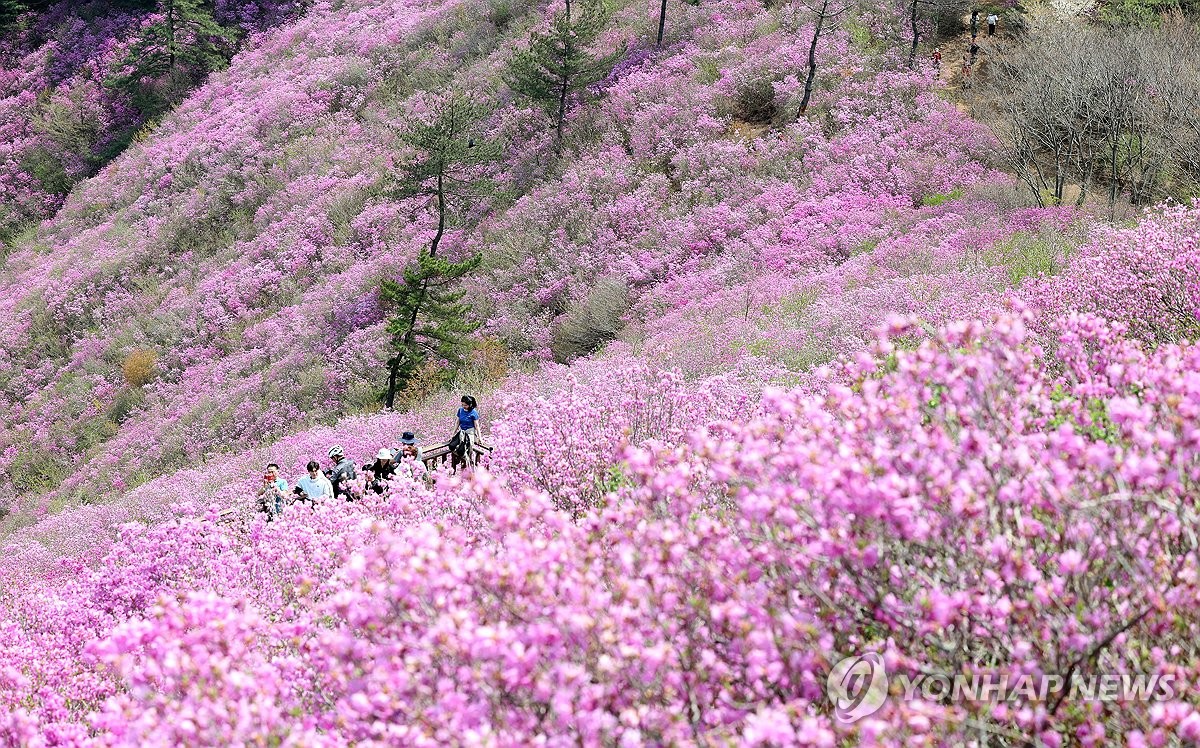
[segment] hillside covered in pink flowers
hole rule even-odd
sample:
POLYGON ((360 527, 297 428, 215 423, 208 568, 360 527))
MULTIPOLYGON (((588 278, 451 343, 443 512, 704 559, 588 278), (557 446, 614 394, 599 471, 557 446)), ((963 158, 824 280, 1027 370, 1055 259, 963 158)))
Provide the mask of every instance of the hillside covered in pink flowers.
POLYGON ((1158 204, 1121 223, 1087 205, 1038 207, 1009 173, 996 135, 953 104, 933 66, 908 63, 906 6, 856 4, 822 31, 812 104, 798 117, 814 24, 813 5, 737 0, 668 1, 663 44, 656 44, 660 3, 609 2, 586 44, 612 64, 562 101, 561 140, 547 110, 514 89, 513 63, 564 7, 488 0, 330 0, 296 5, 215 3, 213 17, 229 34, 228 60, 205 74, 139 80, 139 91, 171 83, 151 117, 106 83, 162 8, 133 7, 69 19, 75 4, 36 8, 0 53, 0 237, 0 745, 369 745, 1156 746, 1200 744, 1200 516, 1200 207, 1158 204), (890 675, 1170 673, 1171 698, 1080 701, 1028 694, 1000 703, 893 697, 857 722, 838 720, 825 688, 834 662, 878 651, 890 675), (477 396, 491 454, 477 470, 396 477, 380 495, 352 483, 354 499, 292 505, 270 522, 255 509, 264 464, 276 462, 289 482, 336 443, 360 465, 410 430, 426 445, 446 440, 461 392, 477 396), (457 286, 477 323, 461 365, 430 363, 380 412, 392 345, 386 281, 398 279, 435 238, 448 259, 482 258, 457 286), (411 143, 458 96, 486 111, 469 147, 503 149, 442 231, 428 197, 397 186, 420 154, 411 143), (47 123, 49 100, 96 116, 88 139, 68 154, 47 123), (53 185, 29 168, 61 165, 53 185))

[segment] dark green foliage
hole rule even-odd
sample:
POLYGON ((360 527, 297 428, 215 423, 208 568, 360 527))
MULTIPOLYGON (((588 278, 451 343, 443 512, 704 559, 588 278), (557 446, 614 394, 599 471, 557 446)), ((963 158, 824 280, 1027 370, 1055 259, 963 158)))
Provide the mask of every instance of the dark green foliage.
POLYGON ((427 361, 434 360, 460 365, 467 336, 479 327, 470 317, 470 305, 463 300, 463 292, 452 290, 456 282, 479 266, 481 258, 478 254, 460 262, 449 262, 436 255, 448 223, 465 218, 475 202, 495 191, 488 173, 505 152, 500 142, 484 137, 483 127, 489 110, 457 94, 443 104, 430 122, 414 122, 400 139, 416 152, 412 161, 399 171, 392 194, 402 198, 430 197, 436 206, 437 229, 428 249, 405 269, 402 282, 386 279, 381 284, 381 296, 394 312, 387 326, 394 354, 388 361, 389 378, 384 402, 391 409, 397 390, 402 389, 427 361))
POLYGON ((73 185, 73 181, 65 169, 61 159, 44 147, 37 146, 22 154, 21 163, 22 170, 37 181, 41 189, 50 194, 65 193, 73 185))
POLYGON ((232 54, 235 33, 219 24, 213 16, 211 7, 203 0, 160 0, 157 10, 161 18, 143 30, 108 82, 110 86, 128 92, 136 105, 144 112, 157 112, 175 103, 196 81, 211 71, 223 68, 232 54))
POLYGON ((58 487, 70 474, 71 468, 67 459, 43 447, 32 445, 26 445, 19 450, 9 466, 7 472, 18 495, 25 494, 38 494, 50 491, 58 487))
POLYGON ((395 312, 386 327, 396 353, 389 363, 388 407, 393 406, 395 391, 404 387, 428 360, 443 361, 452 366, 462 366, 467 346, 467 337, 478 329, 479 323, 470 318, 471 305, 464 299, 464 291, 452 289, 456 282, 480 266, 481 255, 477 254, 461 262, 452 263, 423 251, 417 261, 405 269, 402 282, 386 279, 381 284, 381 296, 395 312))
POLYGON ((584 93, 586 88, 604 79, 624 53, 624 49, 602 55, 591 55, 587 49, 603 30, 609 16, 601 0, 574 0, 584 5, 577 15, 573 15, 571 0, 567 0, 566 9, 554 16, 548 33, 535 32, 531 37, 529 47, 517 53, 509 65, 505 80, 510 89, 538 104, 553 118, 557 138, 560 143, 568 100, 574 95, 584 93))
POLYGON ((19 22, 28 9, 24 3, 19 0, 0 0, 0 33, 9 32, 17 28, 19 22))
POLYGON ((968 11, 969 5, 965 0, 904 0, 903 4, 911 35, 908 64, 912 68, 915 64, 923 27, 927 24, 931 24, 936 36, 953 35, 962 28, 961 23, 962 15, 968 11))
POLYGON ((515 18, 517 14, 512 0, 494 0, 487 12, 488 21, 498 30, 505 30, 515 18))
POLYGON ((776 108, 773 80, 766 75, 747 79, 739 82, 736 89, 735 110, 735 116, 745 122, 765 124, 770 123, 775 116, 776 108))
POLYGON ((615 339, 623 325, 623 318, 630 306, 628 285, 624 280, 617 278, 606 278, 599 281, 583 301, 573 306, 560 320, 553 334, 551 348, 556 360, 566 363, 595 351, 606 342, 615 339))

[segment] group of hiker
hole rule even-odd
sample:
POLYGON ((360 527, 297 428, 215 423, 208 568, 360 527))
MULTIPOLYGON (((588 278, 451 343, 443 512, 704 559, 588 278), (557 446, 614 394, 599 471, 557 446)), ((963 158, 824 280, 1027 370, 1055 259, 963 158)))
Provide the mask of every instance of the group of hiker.
MULTIPOLYGON (((977 42, 979 19, 979 10, 973 10, 970 19, 971 38, 968 50, 964 53, 962 61, 962 73, 964 86, 969 86, 971 81, 971 70, 978 58, 980 48, 977 42)), ((986 16, 987 34, 990 38, 995 35, 999 17, 995 12, 991 12, 986 16)), ((932 54, 932 61, 935 69, 940 71, 943 56, 940 47, 936 47, 932 54)))
MULTIPOLYGON (((327 455, 331 465, 322 471, 319 461, 311 460, 306 464, 306 473, 298 478, 290 491, 288 483, 280 474, 278 463, 268 463, 263 479, 263 484, 258 493, 259 509, 270 519, 281 514, 286 506, 299 502, 310 505, 331 499, 353 500, 352 484, 362 471, 364 479, 363 490, 381 494, 387 490, 388 485, 398 474, 413 477, 425 475, 422 452, 414 432, 406 431, 401 434, 397 448, 381 447, 370 462, 359 467, 346 456, 344 447, 336 445, 329 448, 327 455)), ((471 466, 475 445, 479 443, 480 421, 476 400, 473 396, 463 395, 456 416, 456 431, 446 445, 451 452, 469 456, 463 463, 471 466)))

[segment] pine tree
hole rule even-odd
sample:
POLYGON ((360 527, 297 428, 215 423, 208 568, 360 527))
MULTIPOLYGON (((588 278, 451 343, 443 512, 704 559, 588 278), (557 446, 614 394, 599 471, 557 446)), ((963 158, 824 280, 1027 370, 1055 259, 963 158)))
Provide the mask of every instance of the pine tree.
POLYGON ((830 30, 828 27, 836 18, 849 10, 851 6, 849 2, 833 2, 829 0, 812 0, 806 3, 802 0, 801 6, 815 14, 815 21, 808 51, 807 64, 807 71, 803 95, 798 110, 798 117, 805 116, 812 97, 817 71, 816 52, 822 33, 830 30))
POLYGON ((474 103, 462 95, 454 94, 441 105, 430 122, 412 122, 399 139, 416 153, 414 159, 399 171, 392 195, 404 199, 426 196, 434 200, 438 219, 437 230, 430 247, 430 254, 435 256, 452 213, 493 192, 495 187, 488 177, 491 166, 503 156, 503 147, 499 142, 481 136, 481 125, 490 114, 488 107, 474 103))
POLYGON ((172 86, 179 77, 201 77, 211 71, 223 68, 227 63, 236 34, 218 23, 205 0, 158 0, 158 20, 142 29, 141 35, 132 45, 117 76, 110 81, 110 85, 130 91, 140 108, 153 108, 155 102, 142 81, 165 79, 172 86))
POLYGON ((452 289, 456 282, 477 268, 483 257, 478 253, 460 262, 452 263, 423 251, 416 261, 405 268, 402 283, 386 278, 381 285, 381 296, 395 310, 386 327, 395 353, 388 363, 389 375, 385 403, 390 410, 394 405, 396 392, 404 387, 430 358, 447 362, 453 366, 462 365, 466 337, 479 328, 479 323, 470 318, 471 305, 464 300, 465 292, 452 289))
POLYGON ((28 10, 27 6, 20 0, 0 0, 0 32, 8 32, 16 29, 20 20, 28 10))
POLYGON ((602 32, 608 17, 602 0, 581 0, 585 5, 577 18, 573 16, 572 0, 566 0, 565 11, 555 14, 548 33, 534 32, 527 49, 518 52, 510 63, 505 80, 510 89, 541 105, 553 119, 557 139, 561 144, 567 104, 570 97, 604 78, 624 53, 624 48, 606 55, 592 56, 586 49, 602 32))
POLYGON ((448 224, 469 211, 477 200, 495 192, 489 176, 490 168, 503 156, 503 145, 479 134, 489 110, 455 94, 436 113, 431 122, 414 122, 400 139, 416 152, 415 158, 399 172, 393 195, 405 199, 425 197, 433 201, 438 225, 428 248, 404 272, 403 281, 383 280, 381 287, 382 298, 395 310, 387 325, 394 353, 388 361, 388 382, 384 402, 389 409, 394 406, 396 392, 404 387, 426 360, 433 358, 460 365, 467 336, 478 328, 478 323, 470 320, 470 308, 461 291, 452 290, 457 281, 478 267, 481 258, 478 254, 456 263, 436 256, 448 224))

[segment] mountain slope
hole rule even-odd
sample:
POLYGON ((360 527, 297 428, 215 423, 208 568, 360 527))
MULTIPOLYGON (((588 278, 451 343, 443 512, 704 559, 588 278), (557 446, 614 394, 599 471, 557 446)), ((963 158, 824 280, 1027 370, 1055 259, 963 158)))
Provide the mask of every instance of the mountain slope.
MULTIPOLYGON (((305 19, 265 36, 161 124, 154 134, 76 190, 57 217, 11 255, 3 271, 3 471, 24 510, 93 501, 220 452, 267 442, 293 430, 373 406, 384 358, 377 279, 398 271, 433 228, 427 209, 386 197, 396 131, 453 77, 484 101, 496 95, 502 62, 537 18, 512 19, 486 4, 361 5, 315 8, 305 19), (153 362, 143 377, 126 376, 126 363, 153 362)), ((828 54, 842 61, 821 95, 822 126, 801 122, 748 142, 731 135, 750 98, 765 90, 779 113, 794 94, 804 32, 781 29, 771 13, 735 4, 723 9, 679 9, 672 27, 684 42, 656 54, 636 53, 602 87, 599 103, 572 109, 567 157, 546 159, 550 143, 537 113, 512 102, 496 110, 493 126, 511 145, 502 180, 515 203, 478 206, 483 222, 451 233, 450 252, 484 249, 485 270, 470 291, 490 335, 516 356, 574 355, 561 326, 586 315, 593 283, 619 289, 616 317, 653 327, 695 300, 743 296, 743 281, 757 272, 779 277, 742 317, 747 327, 711 361, 725 363, 745 350, 799 372, 855 345, 888 310, 912 311, 915 302, 877 307, 855 328, 808 330, 805 320, 779 320, 771 306, 818 294, 810 314, 826 313, 813 272, 852 259, 844 271, 897 287, 883 294, 897 301, 960 294, 964 304, 979 296, 969 283, 992 283, 975 270, 940 279, 904 262, 910 252, 971 253, 1009 231, 1006 215, 961 192, 997 179, 972 155, 990 139, 927 91, 928 78, 896 71, 878 51, 832 35, 828 54), (953 241, 942 247, 901 248, 896 262, 867 251, 920 235, 926 222, 959 224, 953 241), (770 337, 814 336, 801 355, 768 353, 770 337), (923 199, 943 194, 965 198, 922 208, 923 199), (658 100, 662 85, 678 93, 677 103, 658 100), (784 330, 761 335, 776 320, 784 330)), ((611 45, 644 26, 639 7, 620 9, 603 44, 611 45)))
POLYGON ((976 741, 982 730, 1004 744, 1183 744, 1200 739, 1200 713, 1184 690, 1157 700, 1076 701, 1018 692, 1009 705, 890 697, 858 722, 840 719, 825 685, 837 660, 876 651, 891 675, 1164 673, 1194 682, 1199 559, 1193 534, 1200 483, 1197 208, 1167 208, 1122 231, 1072 208, 1032 209, 991 161, 992 137, 938 95, 935 78, 887 47, 901 20, 880 9, 859 10, 821 42, 821 81, 808 118, 793 121, 810 20, 786 8, 729 0, 672 8, 665 48, 640 44, 655 19, 640 3, 616 7, 599 47, 630 43, 628 57, 569 112, 564 145, 556 148, 544 117, 502 87, 503 63, 556 8, 362 1, 316 5, 304 19, 266 34, 134 147, 72 193, 62 211, 13 252, 0 276, 3 465, 16 510, 0 558, 0 743, 19 745, 530 745, 942 745, 976 741), (499 196, 470 210, 446 237, 448 257, 482 251, 485 265, 464 287, 485 325, 456 384, 479 395, 494 455, 483 471, 396 479, 385 493, 289 510, 269 524, 253 510, 263 464, 276 461, 289 480, 336 442, 361 463, 410 428, 429 443, 447 436, 458 391, 421 390, 401 413, 373 414, 387 354, 377 281, 395 276, 435 230, 429 206, 389 195, 388 174, 408 157, 396 134, 454 88, 496 105, 489 128, 508 143, 499 196))

